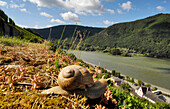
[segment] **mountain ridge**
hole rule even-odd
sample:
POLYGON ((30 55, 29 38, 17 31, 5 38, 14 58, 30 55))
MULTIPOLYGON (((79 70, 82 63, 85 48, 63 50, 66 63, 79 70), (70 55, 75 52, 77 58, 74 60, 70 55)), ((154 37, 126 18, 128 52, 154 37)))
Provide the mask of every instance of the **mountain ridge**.
MULTIPOLYGON (((75 25, 66 25, 66 27, 62 40, 68 38, 67 42, 66 42, 64 46, 68 46, 65 48, 69 48, 70 44, 68 42, 70 41, 76 27, 77 27, 77 31, 80 30, 82 34, 86 30, 91 32, 91 34, 87 37, 86 38, 86 45, 88 45, 84 47, 90 47, 91 45, 92 50, 96 48, 103 48, 99 50, 102 50, 108 48, 106 47, 113 48, 126 48, 134 51, 140 54, 144 54, 145 56, 161 58, 170 58, 170 14, 166 14, 160 13, 153 16, 145 17, 147 18, 137 20, 130 22, 126 22, 114 24, 106 28, 90 27, 75 25)), ((61 25, 57 26, 51 27, 52 29, 51 36, 52 40, 59 39, 63 31, 64 27, 64 25, 61 25)), ((43 38, 48 39, 50 31, 50 28, 47 28, 43 29, 32 29, 32 31, 36 32, 43 36, 46 36, 43 38)), ((107 51, 109 50, 104 50, 107 51)))
MULTIPOLYGON (((76 31, 80 31, 83 35, 83 32, 88 31, 86 32, 87 34, 90 30, 90 32, 89 36, 91 36, 103 30, 105 28, 93 27, 78 25, 66 25, 66 27, 64 32, 63 39, 68 38, 68 40, 70 40, 76 28, 76 31)), ((35 29, 31 28, 31 30, 38 33, 46 39, 50 38, 49 37, 50 31, 51 28, 51 34, 50 36, 52 40, 59 39, 62 33, 65 26, 65 25, 57 25, 59 26, 54 26, 49 28, 37 29, 35 29)))
POLYGON ((155 57, 163 57, 170 58, 170 14, 156 14, 158 15, 148 17, 144 19, 137 20, 132 22, 121 23, 112 25, 102 31, 98 33, 93 36, 89 37, 86 42, 91 45, 94 46, 101 46, 99 47, 105 46, 113 48, 117 48, 118 47, 123 48, 134 49, 138 52, 139 52, 148 56, 155 57))

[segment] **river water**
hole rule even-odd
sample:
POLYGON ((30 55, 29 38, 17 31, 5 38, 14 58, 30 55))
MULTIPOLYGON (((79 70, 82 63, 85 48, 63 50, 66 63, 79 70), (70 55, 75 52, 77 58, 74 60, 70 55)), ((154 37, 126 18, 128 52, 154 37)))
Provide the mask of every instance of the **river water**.
MULTIPOLYGON (((165 88, 170 90, 170 59, 160 59, 145 57, 127 57, 115 56, 107 55, 103 53, 95 52, 79 51, 75 51, 74 54, 79 58, 90 63, 97 65, 99 65, 104 68, 111 70, 116 70, 116 72, 120 72, 122 74, 130 77, 134 77, 136 79, 141 80, 145 82, 165 88)), ((72 52, 74 51, 69 51, 72 52)))

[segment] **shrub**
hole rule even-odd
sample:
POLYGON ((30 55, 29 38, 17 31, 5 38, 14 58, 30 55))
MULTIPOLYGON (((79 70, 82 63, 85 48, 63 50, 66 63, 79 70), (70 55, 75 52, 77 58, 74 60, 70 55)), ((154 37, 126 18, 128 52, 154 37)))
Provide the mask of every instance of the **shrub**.
POLYGON ((112 70, 112 75, 115 76, 116 71, 114 70, 112 70))

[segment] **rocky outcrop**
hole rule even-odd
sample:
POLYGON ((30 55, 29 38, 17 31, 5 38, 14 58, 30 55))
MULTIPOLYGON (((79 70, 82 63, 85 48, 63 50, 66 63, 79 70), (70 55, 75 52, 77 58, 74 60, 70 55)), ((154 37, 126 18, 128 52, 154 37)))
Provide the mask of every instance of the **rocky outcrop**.
POLYGON ((19 31, 14 27, 16 26, 13 26, 6 22, 2 19, 0 17, 0 35, 3 36, 7 35, 8 36, 17 36, 15 37, 19 36, 19 31))

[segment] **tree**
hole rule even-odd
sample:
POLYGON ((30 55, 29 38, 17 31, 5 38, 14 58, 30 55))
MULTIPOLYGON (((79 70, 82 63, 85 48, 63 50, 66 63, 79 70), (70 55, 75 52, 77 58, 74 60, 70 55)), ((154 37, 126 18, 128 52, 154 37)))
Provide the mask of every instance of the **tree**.
POLYGON ((112 48, 111 50, 110 48, 110 53, 113 55, 120 55, 121 53, 119 49, 112 48))
POLYGON ((112 70, 112 75, 114 76, 116 72, 114 71, 116 70, 112 70))
POLYGON ((139 86, 144 85, 144 82, 140 80, 138 80, 138 84, 139 86))
POLYGON ((144 85, 147 87, 151 87, 151 85, 147 83, 147 84, 144 85))
POLYGON ((127 81, 131 80, 130 79, 130 77, 128 76, 126 76, 127 81))
POLYGON ((115 75, 116 77, 120 77, 120 72, 116 72, 115 75))
POLYGON ((134 82, 134 77, 132 77, 131 82, 135 83, 134 82))

